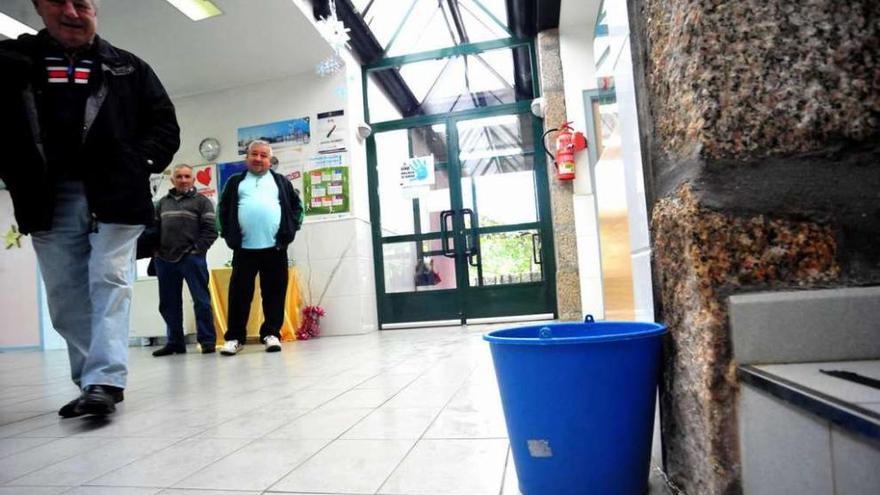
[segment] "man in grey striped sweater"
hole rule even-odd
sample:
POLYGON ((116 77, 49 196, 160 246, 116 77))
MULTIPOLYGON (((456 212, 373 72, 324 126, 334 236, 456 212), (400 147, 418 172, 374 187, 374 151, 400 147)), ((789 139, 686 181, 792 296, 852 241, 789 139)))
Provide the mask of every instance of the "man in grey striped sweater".
POLYGON ((193 170, 189 165, 181 164, 174 167, 171 179, 174 187, 156 206, 156 224, 160 237, 159 249, 154 262, 159 283, 160 311, 167 325, 167 345, 153 352, 155 357, 186 353, 183 329, 182 304, 182 284, 185 279, 193 300, 197 326, 197 338, 203 354, 215 352, 216 339, 208 287, 208 272, 205 254, 217 237, 214 206, 210 200, 195 191, 193 170))

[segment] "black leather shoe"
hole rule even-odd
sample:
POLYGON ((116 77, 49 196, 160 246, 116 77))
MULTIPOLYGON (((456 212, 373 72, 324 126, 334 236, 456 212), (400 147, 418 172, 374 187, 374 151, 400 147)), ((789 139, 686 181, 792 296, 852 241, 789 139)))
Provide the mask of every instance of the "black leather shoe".
MULTIPOLYGON (((72 418, 82 416, 90 413, 79 407, 81 402, 87 393, 84 391, 78 397, 61 407, 57 414, 63 418, 72 418)), ((103 387, 110 396, 115 404, 124 401, 124 396, 123 389, 106 385, 96 387, 103 387)), ((115 406, 113 408, 115 411, 115 406)))
POLYGON ((82 415, 82 413, 77 412, 76 408, 82 396, 79 396, 74 399, 63 406, 59 410, 57 414, 63 418, 70 418, 77 417, 82 415))
POLYGON ((201 345, 201 353, 204 354, 208 354, 215 353, 216 349, 216 344, 212 344, 208 345, 201 345))
POLYGON ((75 408, 76 412, 83 414, 98 415, 105 415, 112 414, 116 409, 115 403, 122 401, 122 389, 106 385, 90 385, 85 388, 79 402, 75 408))
POLYGON ((186 353, 186 348, 180 348, 172 347, 166 344, 165 346, 153 352, 152 354, 154 357, 158 357, 165 356, 173 354, 182 354, 186 353))

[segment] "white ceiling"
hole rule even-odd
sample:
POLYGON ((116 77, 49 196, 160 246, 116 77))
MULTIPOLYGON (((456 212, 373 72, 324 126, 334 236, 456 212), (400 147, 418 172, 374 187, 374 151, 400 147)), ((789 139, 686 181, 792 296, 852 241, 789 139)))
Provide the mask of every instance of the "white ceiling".
MULTIPOLYGON (((157 73, 170 94, 178 97, 255 83, 313 71, 316 63, 330 55, 330 49, 298 7, 290 0, 213 0, 225 14, 194 23, 163 0, 102 0, 98 16, 98 33, 113 44, 134 53, 149 63, 157 73)), ((41 20, 34 11, 31 0, 0 0, 0 10, 38 29, 42 28, 41 20)))

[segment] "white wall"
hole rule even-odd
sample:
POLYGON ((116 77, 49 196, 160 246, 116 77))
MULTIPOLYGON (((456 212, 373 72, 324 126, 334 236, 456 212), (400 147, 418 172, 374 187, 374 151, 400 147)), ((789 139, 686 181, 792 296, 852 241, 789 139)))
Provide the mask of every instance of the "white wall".
MULTIPOLYGON (((614 70, 620 127, 623 167, 626 179, 626 198, 629 220, 635 313, 638 320, 653 320, 653 302, 650 260, 650 248, 635 97, 626 2, 606 2, 609 43, 613 47, 622 47, 622 51, 612 50, 611 56, 616 62, 614 70)), ((600 2, 596 0, 562 0, 562 23, 560 27, 560 53, 562 58, 567 116, 580 131, 586 128, 582 90, 597 88, 593 47, 593 36, 600 2)), ((574 201, 583 312, 604 318, 601 259, 599 245, 595 185, 590 183, 590 175, 587 153, 581 153, 577 160, 577 178, 574 185, 574 201)))
POLYGON ((607 2, 609 37, 620 39, 622 50, 617 59, 614 70, 624 169, 626 180, 626 190, 630 236, 630 252, 632 265, 635 318, 640 321, 654 321, 653 289, 650 258, 651 251, 642 162, 639 135, 639 126, 635 95, 628 15, 625 2, 607 2))
MULTIPOLYGON (((38 271, 36 257, 31 244, 30 235, 20 239, 21 247, 5 248, 5 242, 0 251, 0 312, 3 316, 0 326, 0 349, 37 347, 41 345, 39 320, 40 310, 37 291, 38 271)), ((10 194, 4 189, 0 194, 0 234, 5 234, 12 224, 16 224, 10 194)))
MULTIPOLYGON (((345 109, 347 119, 352 216, 327 220, 309 216, 288 253, 298 267, 303 292, 307 303, 318 304, 322 292, 326 292, 320 303, 328 313, 321 325, 323 335, 363 333, 377 329, 367 186, 365 146, 355 137, 356 125, 362 118, 360 68, 349 64, 350 69, 329 77, 320 77, 311 71, 289 78, 215 92, 174 99, 181 128, 181 148, 173 162, 201 163, 197 145, 206 137, 215 137, 221 142, 222 150, 217 162, 238 161, 236 129, 247 126, 309 116, 314 130, 317 112, 345 109), (330 274, 335 268, 336 272, 331 281, 330 274)), ((231 259, 233 253, 219 238, 206 255, 210 268, 221 267, 231 259)))
MULTIPOLYGON (((604 301, 596 199, 591 178, 591 172, 587 151, 576 155, 576 178, 573 185, 574 192, 573 198, 576 229, 582 312, 600 319, 604 317, 604 301)), ((588 6, 595 10, 580 17, 576 24, 564 24, 560 26, 560 54, 562 61, 567 117, 575 129, 583 132, 587 129, 583 97, 583 90, 596 88, 595 67, 593 49, 593 36, 595 19, 598 11, 598 2, 588 6)), ((554 127, 558 124, 550 122, 554 127)))

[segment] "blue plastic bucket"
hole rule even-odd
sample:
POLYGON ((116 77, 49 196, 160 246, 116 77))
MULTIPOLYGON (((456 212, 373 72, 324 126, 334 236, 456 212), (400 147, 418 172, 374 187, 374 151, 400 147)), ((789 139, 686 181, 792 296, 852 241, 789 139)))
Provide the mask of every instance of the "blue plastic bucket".
POLYGON ((518 327, 489 333, 483 338, 490 343, 520 489, 523 495, 615 494, 642 495, 647 492, 657 383, 659 372, 661 338, 667 327, 654 323, 622 322, 593 322, 589 315, 585 323, 565 323, 518 327))

